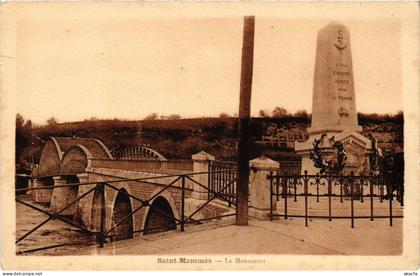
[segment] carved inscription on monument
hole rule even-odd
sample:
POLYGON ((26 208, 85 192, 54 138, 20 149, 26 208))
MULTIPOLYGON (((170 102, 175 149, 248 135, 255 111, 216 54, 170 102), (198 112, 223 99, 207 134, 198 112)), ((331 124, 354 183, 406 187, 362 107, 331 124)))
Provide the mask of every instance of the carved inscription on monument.
MULTIPOLYGON (((336 33, 335 39, 333 43, 337 49, 338 52, 336 65, 332 72, 334 79, 335 85, 336 83, 337 94, 343 93, 343 94, 349 91, 349 85, 351 85, 352 77, 351 73, 348 69, 348 65, 344 61, 342 57, 343 51, 347 51, 347 47, 349 42, 348 36, 343 29, 338 29, 336 33)), ((338 96, 338 100, 352 100, 352 97, 344 97, 338 96)), ((336 96, 333 100, 337 100, 336 96)))
POLYGON ((351 73, 347 71, 342 70, 338 71, 339 70, 334 70, 333 73, 334 81, 337 86, 337 91, 340 92, 348 92, 348 87, 351 83, 351 73))
POLYGON ((335 69, 332 70, 332 73, 336 89, 336 93, 334 93, 333 100, 334 101, 338 100, 339 107, 338 114, 340 118, 347 118, 349 115, 349 111, 345 106, 347 101, 353 101, 353 97, 349 95, 349 90, 351 89, 352 81, 352 74, 348 66, 343 58, 343 52, 349 50, 345 48, 347 48, 349 39, 348 38, 347 33, 344 32, 343 29, 337 29, 336 36, 334 42, 333 42, 339 53, 336 57, 337 59, 335 69))

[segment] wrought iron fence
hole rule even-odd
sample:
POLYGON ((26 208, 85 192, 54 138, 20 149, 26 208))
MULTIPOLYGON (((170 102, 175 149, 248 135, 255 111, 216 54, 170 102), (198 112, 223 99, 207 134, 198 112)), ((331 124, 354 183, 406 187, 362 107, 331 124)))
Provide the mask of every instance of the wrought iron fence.
POLYGON ((235 162, 225 161, 215 161, 209 161, 208 170, 208 183, 209 191, 212 190, 208 194, 209 199, 216 194, 219 194, 215 197, 227 200, 229 206, 235 205, 236 201, 236 187, 237 169, 236 171, 237 165, 235 162), (233 183, 226 189, 224 189, 227 183, 233 183))
MULTIPOLYGON (((229 206, 235 205, 236 199, 236 181, 229 188, 222 192, 221 191, 225 184, 230 182, 237 177, 237 162, 228 161, 214 160, 208 162, 208 170, 209 174, 208 178, 209 182, 209 188, 214 191, 218 193, 228 200, 229 206)), ((278 172, 281 174, 290 174, 288 175, 300 174, 301 168, 301 161, 279 161, 280 167, 278 172)), ((208 193, 209 198, 214 195, 212 192, 208 193)))
MULTIPOLYGON (((381 175, 365 175, 357 176, 352 173, 349 175, 308 175, 306 170, 303 175, 296 175, 282 174, 278 171, 270 171, 266 178, 270 181, 270 217, 272 221, 274 217, 284 217, 286 220, 290 217, 305 218, 305 226, 308 226, 308 220, 314 218, 327 219, 330 221, 333 219, 351 219, 351 228, 354 228, 354 223, 355 219, 363 219, 388 218, 391 226, 394 218, 402 218, 404 215, 393 215, 393 202, 395 198, 403 207, 404 194, 404 190, 402 186, 394 187, 387 178, 381 175), (374 205, 375 200, 380 204, 388 200, 388 209, 387 214, 381 215, 375 214, 374 205), (319 215, 309 214, 309 211, 316 212, 311 208, 309 208, 309 201, 313 205, 324 207, 320 202, 327 199, 327 205, 326 209, 317 209, 316 211, 327 214, 319 215), (369 207, 362 209, 363 216, 355 214, 355 202, 363 203, 369 201, 369 207), (333 210, 333 200, 335 204, 341 204, 340 208, 333 210), (338 213, 344 212, 348 215, 333 215, 333 212, 338 213), (350 202, 350 206, 345 206, 345 202, 350 202), (303 200, 303 206, 298 204, 303 200), (289 210, 292 206, 294 210, 292 212, 289 210), (280 210, 276 210, 279 204, 280 210), (366 209, 369 213, 366 215, 366 209)), ((383 213, 384 209, 378 210, 377 208, 377 212, 383 213)))
MULTIPOLYGON (((93 186, 59 210, 55 212, 41 208, 16 197, 16 202, 48 216, 49 217, 21 236, 17 238, 15 244, 19 243, 44 225, 50 221, 57 220, 72 226, 82 231, 88 239, 83 241, 78 241, 67 243, 47 245, 42 247, 27 250, 17 251, 17 254, 23 254, 57 247, 97 242, 101 248, 107 240, 112 241, 118 238, 119 233, 116 231, 117 227, 129 219, 140 210, 147 207, 163 215, 173 222, 176 226, 180 225, 180 231, 184 231, 186 224, 199 224, 207 220, 217 219, 236 215, 235 211, 229 214, 218 215, 199 219, 195 219, 194 216, 213 200, 218 199, 227 202, 229 206, 233 203, 231 197, 227 196, 236 182, 236 178, 232 177, 224 182, 219 182, 216 191, 207 183, 201 183, 194 178, 195 175, 209 175, 214 179, 214 175, 234 175, 230 169, 208 172, 152 177, 139 178, 135 179, 121 179, 97 182, 79 183, 71 183, 60 185, 16 189, 17 194, 21 192, 51 189, 61 189, 70 187, 93 186), (115 184, 122 182, 130 182, 134 185, 149 184, 163 185, 158 180, 164 178, 174 179, 168 184, 163 186, 161 190, 148 198, 139 198, 138 196, 128 193, 126 195, 139 204, 136 208, 114 223, 108 229, 106 226, 105 207, 105 200, 102 200, 99 213, 100 221, 100 225, 99 229, 91 229, 62 215, 63 212, 90 194, 97 192, 104 199, 105 195, 105 189, 110 189, 118 192, 121 190, 115 184), (174 214, 170 214, 152 204, 153 200, 170 188, 177 189, 181 194, 179 219, 174 214), (187 181, 196 185, 207 191, 209 195, 207 200, 202 204, 191 214, 187 215, 185 209, 186 192, 191 192, 191 189, 185 186, 187 181)), ((156 229, 146 228, 133 230, 132 234, 142 232, 151 231, 156 229)))

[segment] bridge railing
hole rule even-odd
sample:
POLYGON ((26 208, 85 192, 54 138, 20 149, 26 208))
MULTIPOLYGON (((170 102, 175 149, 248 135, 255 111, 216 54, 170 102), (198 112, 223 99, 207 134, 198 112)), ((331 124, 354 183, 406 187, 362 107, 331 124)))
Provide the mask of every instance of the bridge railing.
POLYGON ((230 207, 232 205, 236 202, 236 181, 234 181, 237 177, 237 164, 234 162, 213 160, 209 162, 209 166, 208 170, 209 174, 208 179, 208 197, 210 200, 215 194, 218 198, 222 196, 228 201, 230 207), (226 189, 224 189, 227 183, 233 183, 226 189))
MULTIPOLYGON (((72 242, 46 245, 41 247, 24 250, 17 250, 17 254, 25 254, 43 250, 66 246, 89 244, 96 241, 101 248, 108 241, 118 240, 122 237, 126 237, 128 233, 120 233, 117 228, 126 221, 132 219, 134 215, 142 209, 149 208, 161 214, 173 222, 174 227, 180 225, 180 231, 185 231, 185 224, 202 224, 204 221, 218 219, 225 217, 235 216, 235 210, 228 214, 219 215, 212 217, 196 218, 196 215, 212 201, 216 199, 224 201, 230 205, 235 203, 231 199, 226 197, 226 191, 230 190, 232 185, 236 182, 236 178, 233 178, 219 186, 217 192, 207 185, 209 183, 201 183, 195 179, 195 175, 208 174, 212 175, 215 174, 226 173, 230 170, 223 171, 220 170, 212 172, 193 173, 164 176, 138 178, 134 179, 128 178, 114 180, 80 183, 70 183, 59 185, 16 189, 16 194, 29 191, 52 189, 65 189, 71 187, 76 187, 87 186, 86 192, 82 193, 58 210, 54 211, 34 205, 16 195, 15 202, 23 205, 47 216, 47 218, 21 236, 16 238, 16 245, 32 234, 44 225, 51 221, 59 221, 80 230, 84 235, 84 239, 72 242), (107 227, 105 212, 106 208, 105 203, 105 190, 108 189, 118 192, 124 190, 117 187, 120 182, 129 183, 133 185, 155 184, 163 187, 158 192, 146 198, 141 198, 137 195, 124 192, 133 202, 138 202, 137 207, 133 209, 121 219, 112 223, 111 227, 107 227), (100 226, 96 229, 89 228, 63 215, 64 211, 75 206, 80 201, 92 193, 97 193, 102 198, 97 216, 99 216, 100 226), (176 189, 181 193, 180 202, 180 213, 178 217, 152 204, 154 200, 168 189, 176 189), (206 200, 191 213, 187 214, 185 209, 186 193, 192 190, 185 186, 187 182, 191 182, 195 185, 208 191, 211 196, 206 200), (159 180, 163 178, 170 178, 171 180, 168 184, 163 186, 159 180)), ((157 229, 151 227, 146 227, 143 229, 133 229, 131 236, 135 233, 152 231, 157 229)), ((162 229, 160 225, 158 229, 162 229)))
MULTIPOLYGON (((215 194, 212 191, 220 192, 219 193, 229 200, 229 206, 233 204, 236 200, 236 181, 226 190, 220 193, 221 188, 223 188, 226 183, 228 183, 237 177, 237 163, 232 161, 210 160, 208 167, 209 174, 208 181, 208 186, 210 189, 208 195, 209 198, 215 194)), ((301 161, 278 161, 280 166, 277 172, 281 174, 299 175, 301 171, 301 161)))
POLYGON ((391 227, 393 223, 393 218, 403 218, 402 214, 394 214, 395 209, 393 201, 397 200, 402 207, 403 205, 404 190, 402 186, 394 187, 390 181, 385 177, 381 175, 363 175, 357 176, 352 173, 348 175, 308 175, 306 170, 303 175, 284 174, 279 171, 270 171, 266 177, 270 182, 270 218, 272 221, 274 217, 283 217, 287 219, 290 217, 305 218, 305 226, 308 226, 308 220, 314 218, 327 219, 330 221, 333 219, 349 219, 353 229, 355 219, 368 219, 373 220, 377 218, 385 218, 389 220, 391 227), (388 202, 388 207, 384 209, 382 204, 387 200, 388 202), (368 201, 369 207, 361 204, 368 201))
POLYGON ((120 160, 98 159, 91 159, 91 166, 101 168, 116 169, 136 171, 157 172, 178 173, 185 172, 193 172, 193 160, 155 160, 151 159, 137 160, 120 160))

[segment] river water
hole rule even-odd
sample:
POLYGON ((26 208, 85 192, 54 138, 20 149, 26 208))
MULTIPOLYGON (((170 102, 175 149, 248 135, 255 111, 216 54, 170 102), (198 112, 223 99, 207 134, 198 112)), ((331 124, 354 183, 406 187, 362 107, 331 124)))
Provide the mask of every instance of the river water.
MULTIPOLYGON (((67 250, 71 248, 71 252, 76 248, 90 244, 90 239, 87 235, 76 228, 68 224, 58 220, 51 220, 32 233, 16 245, 16 253, 20 254, 25 251, 37 248, 67 243, 81 243, 81 244, 42 250, 33 252, 23 253, 25 255, 68 255, 67 250)), ((17 202, 16 205, 16 237, 20 238, 36 226, 48 218, 47 215, 33 209, 17 202)), ((27 197, 21 197, 20 199, 28 203, 44 210, 48 211, 48 207, 34 203, 27 197)))

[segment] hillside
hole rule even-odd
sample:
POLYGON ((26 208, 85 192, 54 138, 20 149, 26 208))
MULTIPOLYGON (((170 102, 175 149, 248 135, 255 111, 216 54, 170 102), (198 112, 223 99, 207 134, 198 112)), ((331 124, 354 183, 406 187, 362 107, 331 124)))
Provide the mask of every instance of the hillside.
MULTIPOLYGON (((169 159, 189 159, 193 154, 203 150, 215 155, 217 159, 230 160, 235 160, 236 154, 237 118, 230 117, 226 118, 208 118, 129 121, 117 120, 87 120, 79 122, 56 123, 34 128, 30 128, 22 122, 17 127, 17 145, 16 149, 18 168, 26 168, 30 162, 38 163, 44 141, 51 136, 74 137, 72 136, 99 138, 112 151, 121 146, 142 143, 147 144, 169 159)), ((303 141, 307 136, 306 129, 310 124, 310 118, 306 116, 286 116, 278 118, 251 118, 251 158, 263 155, 278 160, 298 160, 299 158, 293 151, 294 140, 303 141)), ((363 126, 363 134, 368 135, 369 133, 378 138, 379 146, 383 148, 393 149, 397 147, 403 148, 403 118, 402 114, 392 116, 375 114, 371 115, 359 114, 359 124, 363 126)))

